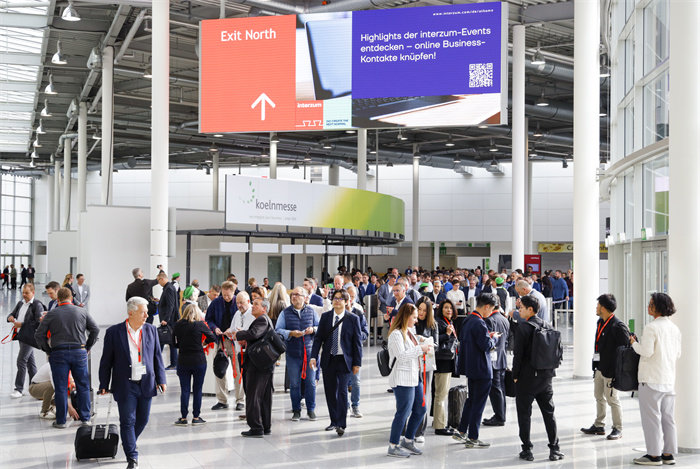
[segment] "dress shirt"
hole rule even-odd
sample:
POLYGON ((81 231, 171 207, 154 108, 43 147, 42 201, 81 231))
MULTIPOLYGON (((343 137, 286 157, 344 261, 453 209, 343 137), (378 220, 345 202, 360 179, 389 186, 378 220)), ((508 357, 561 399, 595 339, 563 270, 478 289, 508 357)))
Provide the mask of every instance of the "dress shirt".
POLYGON ((468 292, 469 293, 466 296, 467 301, 468 299, 476 296, 476 288, 472 289, 471 288, 467 290, 468 292))
MULTIPOLYGON (((342 356, 344 353, 342 348, 341 339, 340 341, 342 330, 343 325, 344 324, 340 323, 337 328, 338 340, 338 349, 337 356, 342 356)), ((331 326, 332 328, 336 321, 336 316, 340 322, 344 318, 345 314, 345 310, 339 315, 334 312, 333 319, 331 326)), ((336 332, 334 331, 331 335, 331 345, 332 343, 332 337, 336 332)))
POLYGON ((33 303, 34 299, 33 297, 29 302, 23 302, 17 315, 16 321, 22 323, 24 323, 25 317, 30 305, 33 303))
POLYGON ((82 304, 83 294, 83 285, 78 284, 77 287, 78 292, 78 296, 80 299, 80 300, 82 304))
POLYGON ((126 324, 127 332, 130 337, 128 340, 131 363, 132 364, 131 369, 132 370, 131 377, 131 381, 140 381, 142 377, 141 369, 142 363, 139 359, 139 349, 141 346, 141 338, 142 326, 135 331, 127 321, 126 324))

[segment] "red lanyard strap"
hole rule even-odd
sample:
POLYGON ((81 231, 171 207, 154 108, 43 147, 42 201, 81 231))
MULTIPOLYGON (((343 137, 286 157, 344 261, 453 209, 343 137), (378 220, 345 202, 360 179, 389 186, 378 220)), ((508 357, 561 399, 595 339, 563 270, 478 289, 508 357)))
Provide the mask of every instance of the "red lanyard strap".
POLYGON ((423 392, 423 399, 422 406, 425 407, 426 403, 425 396, 427 388, 426 377, 427 372, 426 371, 426 355, 424 352, 423 357, 423 392))
POLYGON ((305 336, 302 336, 303 353, 304 355, 302 366, 301 375, 301 379, 306 379, 307 373, 307 351, 305 345, 305 336))
POLYGON ((131 334, 130 327, 128 324, 128 319, 126 322, 127 330, 127 334, 131 342, 137 347, 138 353, 138 361, 140 364, 142 355, 141 353, 142 333, 143 329, 140 329, 139 334, 139 338, 138 343, 135 341, 131 334))
POLYGON ((598 343, 601 335, 604 330, 610 321, 614 316, 614 314, 611 314, 611 316, 605 322, 602 326, 598 324, 597 332, 595 345, 596 353, 598 350, 598 343))
POLYGON ((4 337, 0 343, 4 344, 9 343, 16 337, 17 333, 17 332, 16 328, 13 327, 8 335, 4 337))

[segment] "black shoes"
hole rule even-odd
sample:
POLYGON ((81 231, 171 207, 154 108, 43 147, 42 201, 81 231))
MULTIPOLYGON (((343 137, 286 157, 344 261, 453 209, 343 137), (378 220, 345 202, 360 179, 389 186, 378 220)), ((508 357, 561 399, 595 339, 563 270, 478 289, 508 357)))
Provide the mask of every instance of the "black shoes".
POLYGON ((298 421, 300 420, 301 412, 299 411, 293 411, 293 415, 291 419, 293 421, 298 421))
POLYGON ((308 418, 310 421, 314 421, 318 418, 313 410, 309 410, 307 413, 308 418))
POLYGON ((498 420, 497 421, 495 417, 493 417, 489 419, 485 419, 482 421, 482 425, 487 426, 504 426, 506 422, 498 420))
POLYGON ((586 428, 582 428, 579 430, 585 434, 592 435, 605 435, 605 432, 604 427, 598 427, 594 425, 590 426, 592 427, 586 428))
POLYGON ((336 427, 335 426, 331 424, 332 425, 327 426, 325 429, 325 431, 331 431, 336 429, 336 427))
POLYGON ((522 450, 519 454, 519 458, 528 461, 534 461, 534 457, 532 452, 528 449, 524 449, 526 450, 522 450))
POLYGON ((228 409, 228 404, 226 404, 218 402, 218 403, 213 406, 212 406, 211 410, 215 410, 213 411, 224 409, 228 409))
POLYGON ((564 458, 564 454, 559 451, 559 449, 556 449, 550 448, 549 460, 552 461, 556 461, 560 460, 564 458))
POLYGON ((128 462, 127 469, 138 469, 138 463, 137 461, 132 459, 128 459, 127 462, 128 462))
POLYGON ((668 465, 672 465, 676 464, 676 462, 673 455, 672 454, 668 455, 664 455, 662 454, 661 456, 662 464, 668 465))
POLYGON ((607 437, 608 440, 616 440, 621 438, 622 436, 622 434, 620 430, 613 428, 611 432, 607 437))
POLYGON ((339 437, 344 435, 345 431, 345 429, 341 427, 336 427, 336 431, 339 437))
POLYGON ((264 433, 265 432, 261 431, 247 430, 249 431, 245 431, 241 432, 242 437, 262 438, 264 433))
POLYGON ((264 435, 270 435, 271 433, 271 429, 265 429, 264 431, 264 435))
POLYGON ((245 405, 242 403, 237 403, 235 409, 237 411, 241 411, 245 409, 245 405))
POLYGON ((454 432, 451 428, 447 427, 449 428, 440 429, 436 429, 435 432, 436 435, 445 436, 451 436, 455 433, 454 432))

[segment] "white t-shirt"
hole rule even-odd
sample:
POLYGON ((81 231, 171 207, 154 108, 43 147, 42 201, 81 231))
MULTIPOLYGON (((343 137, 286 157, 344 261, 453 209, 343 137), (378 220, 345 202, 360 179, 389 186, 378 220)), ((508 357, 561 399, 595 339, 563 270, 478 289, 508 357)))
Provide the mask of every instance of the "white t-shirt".
POLYGON ((39 384, 47 382, 52 382, 52 375, 51 370, 50 363, 47 362, 38 369, 36 373, 33 377, 31 381, 32 383, 39 384))

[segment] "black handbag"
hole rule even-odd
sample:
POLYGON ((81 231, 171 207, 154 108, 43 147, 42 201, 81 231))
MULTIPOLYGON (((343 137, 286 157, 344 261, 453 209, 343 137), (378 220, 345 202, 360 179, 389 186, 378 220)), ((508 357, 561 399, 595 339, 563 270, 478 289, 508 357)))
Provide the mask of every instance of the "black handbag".
POLYGON ((435 354, 436 360, 451 360, 455 359, 458 342, 456 338, 451 337, 449 341, 444 342, 440 342, 437 349, 435 354))
POLYGON ((226 373, 229 363, 229 359, 224 351, 223 346, 216 352, 213 360, 213 364, 212 368, 214 373, 217 378, 222 379, 225 377, 226 373))
POLYGON ((160 326, 157 328, 159 341, 161 345, 173 345, 173 332, 171 328, 167 325, 163 326, 160 326))
POLYGON ((286 345, 284 341, 276 331, 268 317, 269 327, 263 337, 248 345, 246 349, 246 358, 257 368, 263 370, 274 366, 280 355, 286 351, 286 345))

